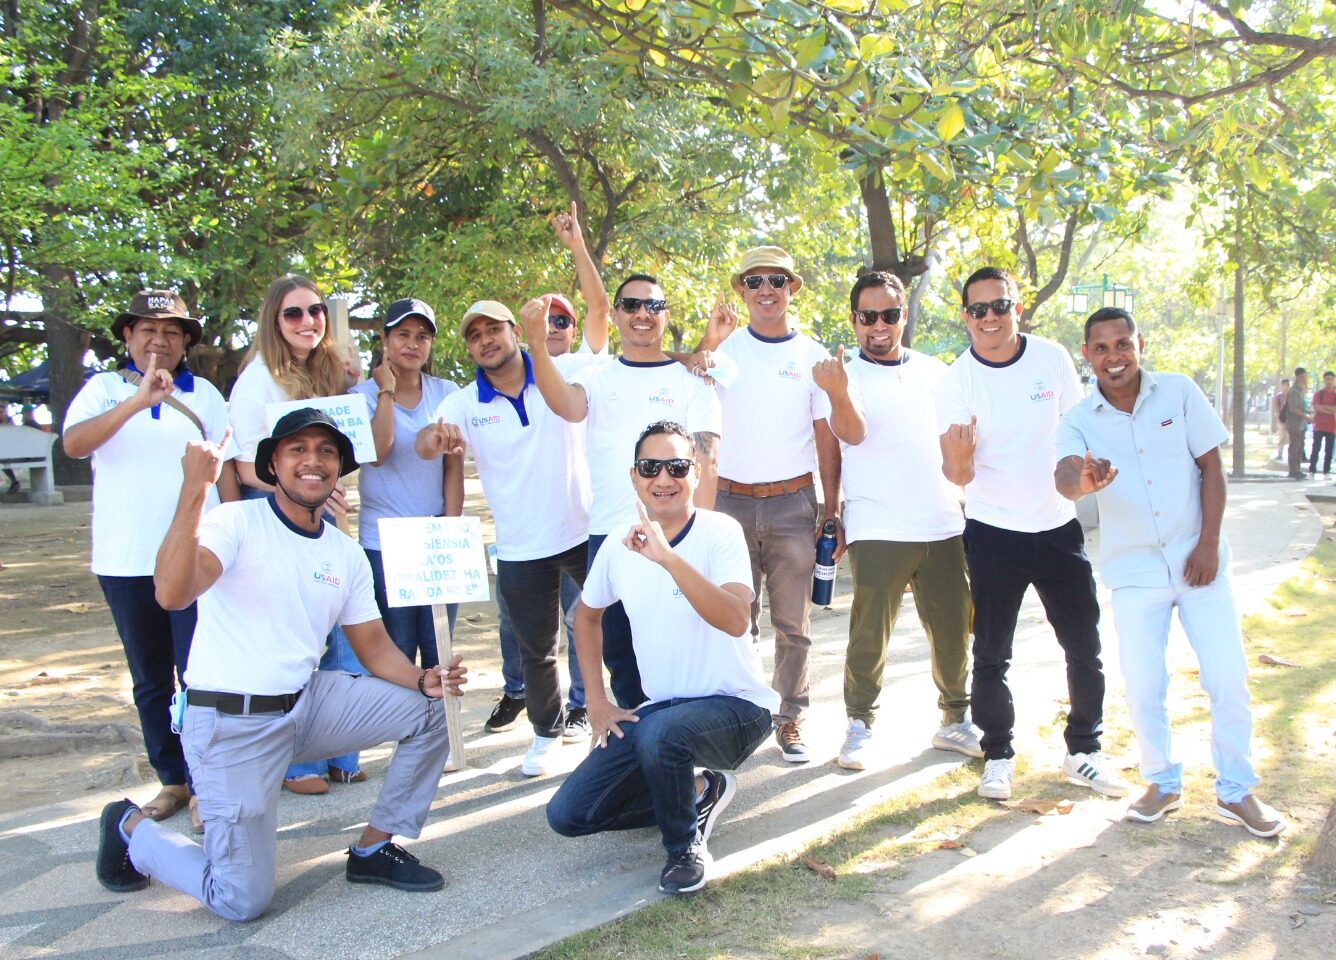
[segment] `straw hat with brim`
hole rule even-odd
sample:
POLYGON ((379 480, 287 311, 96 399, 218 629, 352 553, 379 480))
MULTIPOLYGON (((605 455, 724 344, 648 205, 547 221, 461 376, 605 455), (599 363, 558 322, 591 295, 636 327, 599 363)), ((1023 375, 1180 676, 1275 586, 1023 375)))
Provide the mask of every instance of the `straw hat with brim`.
POLYGON ((341 459, 340 478, 357 469, 359 465, 356 459, 352 442, 325 412, 310 407, 299 409, 286 414, 277 421, 270 436, 258 442, 254 466, 257 478, 266 484, 276 485, 277 479, 272 469, 271 462, 277 447, 278 442, 309 427, 318 426, 325 428, 332 434, 338 447, 341 459))
POLYGON ((114 320, 111 328, 114 338, 124 339, 123 332, 128 325, 139 319, 171 319, 180 323, 188 340, 187 348, 199 342, 202 336, 202 326, 199 320, 188 316, 184 302, 176 292, 169 290, 142 290, 134 296, 129 308, 114 320))
POLYGON ((484 317, 504 321, 514 325, 516 321, 511 311, 502 303, 492 300, 481 300, 473 303, 465 312, 459 326, 459 335, 463 339, 471 322, 478 317, 484 317))
POLYGON ((767 268, 780 271, 789 276, 792 282, 792 292, 796 294, 803 284, 803 278, 795 272, 792 257, 782 248, 775 246, 762 246, 748 249, 744 254, 741 264, 731 277, 732 288, 739 289, 742 285, 742 277, 752 270, 767 268))

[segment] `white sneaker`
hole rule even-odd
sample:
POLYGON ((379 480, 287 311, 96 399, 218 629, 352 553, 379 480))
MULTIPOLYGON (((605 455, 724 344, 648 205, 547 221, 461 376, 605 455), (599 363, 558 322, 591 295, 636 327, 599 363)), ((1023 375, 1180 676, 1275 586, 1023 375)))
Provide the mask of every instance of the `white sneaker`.
POLYGON ((546 737, 535 735, 532 743, 524 758, 520 771, 526 776, 534 777, 548 775, 557 769, 557 755, 561 745, 561 737, 546 737))
POLYGON ((1111 761, 1100 752, 1092 752, 1081 754, 1066 754, 1063 764, 1063 772, 1067 781, 1088 787, 1103 795, 1111 797, 1126 797, 1131 789, 1127 781, 1123 780, 1113 768, 1111 761))
POLYGON ((989 799, 1002 800, 1010 799, 1012 792, 1012 780, 1014 772, 1014 758, 986 760, 984 769, 977 792, 979 796, 989 799))
POLYGON ((863 720, 850 718, 845 740, 842 748, 837 758, 837 764, 843 768, 853 770, 865 770, 865 764, 864 759, 871 745, 872 731, 863 720))
POLYGON ((957 752, 973 758, 980 758, 984 756, 984 752, 980 744, 981 730, 967 720, 958 723, 942 725, 932 739, 932 747, 939 749, 957 752))

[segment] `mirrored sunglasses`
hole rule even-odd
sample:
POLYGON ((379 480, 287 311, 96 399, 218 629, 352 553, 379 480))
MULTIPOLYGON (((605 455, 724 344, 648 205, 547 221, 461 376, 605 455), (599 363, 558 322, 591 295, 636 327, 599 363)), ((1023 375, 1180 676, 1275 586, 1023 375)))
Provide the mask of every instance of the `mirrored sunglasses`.
POLYGON ((770 274, 768 275, 752 275, 741 278, 744 285, 751 290, 758 290, 764 282, 768 282, 774 289, 782 289, 791 279, 785 274, 770 274))
POLYGON ((667 307, 666 301, 661 299, 654 299, 630 297, 622 297, 617 301, 616 306, 627 314, 634 314, 643 307, 648 314, 655 315, 664 311, 667 307))
POLYGON ((669 476, 675 479, 685 478, 694 464, 694 460, 682 458, 664 459, 653 459, 645 458, 636 460, 634 464, 637 474, 643 478, 650 479, 658 477, 663 468, 667 468, 669 476))

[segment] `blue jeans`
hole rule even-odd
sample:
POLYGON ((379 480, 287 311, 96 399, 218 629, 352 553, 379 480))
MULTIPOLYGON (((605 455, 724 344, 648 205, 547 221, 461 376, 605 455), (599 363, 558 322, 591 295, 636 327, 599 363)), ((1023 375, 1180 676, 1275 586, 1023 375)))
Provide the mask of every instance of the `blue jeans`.
MULTIPOLYGON (((632 640, 632 630, 623 605, 619 602, 605 609, 602 618, 603 640, 603 658, 609 672, 609 681, 614 700, 622 709, 633 709, 646 701, 642 687, 632 640)), ((608 536, 594 534, 589 537, 588 565, 591 569, 597 552, 608 536)))
MULTIPOLYGON (((573 624, 573 617, 576 604, 580 596, 580 587, 569 575, 563 574, 561 578, 560 598, 568 650, 568 667, 570 682, 566 711, 586 707, 584 686, 575 650, 573 624)), ((497 595, 499 639, 502 659, 503 691, 507 697, 518 698, 525 696, 525 688, 519 644, 512 625, 507 605, 498 590, 497 595)))
POLYGON ((744 762, 770 733, 772 716, 767 710, 737 697, 719 695, 701 698, 677 699, 642 705, 637 711, 639 722, 621 724, 623 738, 610 737, 606 748, 595 748, 566 779, 547 806, 548 824, 561 835, 575 837, 613 830, 627 830, 657 825, 669 856, 683 855, 695 839, 697 825, 695 767, 734 769, 744 762))
MULTIPOLYGON (((362 676, 366 671, 357 659, 341 628, 336 625, 327 638, 327 646, 318 665, 318 670, 336 670, 362 676)), ((360 771, 359 754, 355 752, 328 759, 324 761, 291 764, 284 775, 284 780, 313 775, 324 776, 332 765, 352 775, 360 771)), ((263 499, 270 496, 269 492, 241 484, 242 499, 263 499)), ((332 520, 332 516, 326 512, 325 517, 332 520)))
POLYGON ((180 740, 170 727, 170 702, 178 683, 184 689, 183 676, 196 623, 196 604, 178 611, 167 611, 157 604, 152 576, 127 577, 98 575, 98 580, 107 602, 124 649, 133 684, 133 698, 138 712, 148 760, 164 786, 188 784, 190 779, 180 740))
MULTIPOLYGON (((372 571, 375 597, 385 627, 392 640, 410 662, 419 662, 424 669, 439 665, 433 611, 431 605, 391 607, 388 603, 382 555, 382 551, 363 547, 372 571)), ((447 609, 451 638, 458 610, 458 604, 448 604, 447 609)))

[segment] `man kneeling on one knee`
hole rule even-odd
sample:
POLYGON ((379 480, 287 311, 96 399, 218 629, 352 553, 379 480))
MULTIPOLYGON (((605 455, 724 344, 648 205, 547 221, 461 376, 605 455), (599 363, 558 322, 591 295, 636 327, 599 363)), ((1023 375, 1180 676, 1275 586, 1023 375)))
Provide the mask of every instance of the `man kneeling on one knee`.
POLYGON ((107 889, 122 893, 146 887, 150 876, 191 896, 225 919, 252 920, 268 907, 274 892, 279 786, 290 762, 323 758, 389 741, 397 742, 379 797, 358 842, 349 851, 346 873, 349 882, 382 884, 411 891, 438 890, 444 878, 390 840, 395 833, 417 838, 426 819, 449 748, 441 697, 459 694, 465 671, 457 657, 448 665, 419 671, 394 645, 379 618, 368 561, 356 543, 321 517, 337 480, 358 467, 351 443, 326 414, 307 408, 284 415, 258 447, 255 465, 259 479, 277 488, 269 498, 232 503, 203 515, 206 493, 219 477, 223 443, 190 442, 183 458, 184 480, 177 510, 156 560, 156 598, 165 609, 179 609, 199 599, 199 617, 188 668, 181 737, 205 827, 203 847, 146 819, 128 799, 104 807, 96 875, 107 889), (371 676, 315 671, 325 638, 338 623, 371 676))
POLYGON ((630 477, 638 496, 638 519, 621 542, 607 541, 590 569, 576 614, 576 646, 584 677, 594 748, 547 805, 549 824, 567 837, 658 825, 668 856, 658 887, 664 893, 686 893, 704 886, 709 834, 737 788, 734 777, 721 769, 738 767, 768 735, 780 699, 765 681, 749 638, 752 583, 750 560, 741 526, 729 516, 692 506, 700 471, 692 438, 678 423, 660 422, 648 425, 636 444, 630 477), (632 711, 615 706, 595 678, 602 676, 601 611, 619 600, 626 608, 647 702, 632 711))

